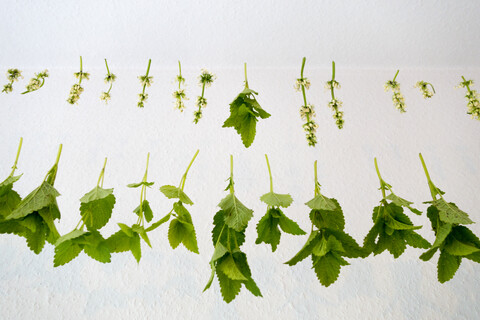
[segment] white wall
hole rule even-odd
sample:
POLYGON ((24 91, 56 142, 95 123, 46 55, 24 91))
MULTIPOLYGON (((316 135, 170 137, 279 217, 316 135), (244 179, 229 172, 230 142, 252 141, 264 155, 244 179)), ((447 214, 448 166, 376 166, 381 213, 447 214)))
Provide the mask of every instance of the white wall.
MULTIPOLYGON (((325 195, 337 198, 345 211, 346 229, 359 243, 371 227, 371 211, 381 197, 372 158, 377 157, 384 180, 392 184, 397 194, 411 200, 424 211, 430 195, 417 153, 422 151, 435 183, 475 221, 480 221, 478 209, 478 165, 480 124, 465 114, 464 90, 454 89, 461 75, 480 80, 479 45, 472 40, 478 27, 479 5, 469 1, 458 4, 430 1, 355 4, 278 3, 274 2, 225 4, 213 1, 188 5, 174 2, 136 6, 122 2, 96 9, 92 3, 55 6, 53 2, 10 2, 0 14, 2 49, 0 53, 1 71, 14 66, 24 70, 25 80, 16 84, 14 93, 0 95, 1 136, 0 153, 0 174, 7 176, 14 159, 19 136, 25 139, 18 170, 25 174, 15 187, 24 196, 39 184, 54 161, 59 142, 65 144, 55 187, 63 194, 58 199, 63 217, 58 227, 61 233, 69 232, 79 220, 79 198, 94 186, 105 156, 109 157, 104 186, 114 187, 117 200, 112 221, 101 231, 107 236, 115 231, 117 222, 133 223, 139 192, 124 186, 142 178, 147 152, 151 152, 149 178, 157 183, 147 194, 157 218, 164 215, 172 206, 157 189, 164 184, 177 184, 197 147, 201 151, 187 178, 186 191, 195 203, 191 210, 198 237, 200 256, 181 248, 171 250, 164 225, 151 235, 153 250, 143 246, 143 258, 138 266, 130 254, 114 254, 111 264, 103 265, 82 254, 66 266, 53 268, 53 248, 48 245, 38 257, 30 251, 21 237, 0 236, 0 308, 3 318, 167 318, 350 318, 439 319, 478 317, 479 266, 465 259, 454 279, 442 285, 436 281, 436 258, 426 263, 417 259, 422 251, 410 248, 396 261, 388 254, 351 261, 351 266, 343 267, 339 280, 327 289, 319 284, 307 260, 292 268, 282 264, 302 246, 307 237, 283 235, 279 248, 273 255, 265 244, 255 246, 256 224, 266 208, 257 198, 268 190, 268 175, 263 154, 268 153, 273 170, 275 189, 292 195, 295 203, 285 212, 305 229, 310 226, 305 202, 313 196, 313 160, 319 161, 319 178, 325 195), (247 254, 253 275, 265 298, 256 298, 244 289, 229 306, 222 301, 217 280, 209 291, 201 293, 210 273, 212 218, 222 197, 229 171, 228 155, 233 153, 237 196, 255 212, 243 248, 247 254), (228 115, 228 104, 243 87, 242 61, 249 62, 249 85, 260 93, 258 100, 273 117, 258 123, 255 143, 246 150, 234 130, 220 127, 228 115), (292 88, 304 54, 307 58, 306 76, 313 82, 307 99, 317 107, 319 145, 314 148, 307 147, 298 112, 303 98, 292 88), (337 62, 337 78, 343 86, 337 96, 344 101, 345 128, 339 132, 326 105, 330 97, 323 87, 330 76, 329 64, 333 57, 337 62), (200 91, 195 79, 204 65, 219 77, 206 94, 209 104, 199 125, 191 124, 194 98, 200 91), (182 114, 172 108, 176 59, 181 58, 188 86, 189 108, 182 114), (77 107, 65 103, 81 53, 84 57, 84 70, 92 73, 77 107), (383 91, 383 82, 392 78, 398 66, 408 112, 400 115, 391 104, 391 94, 383 91), (135 107, 140 85, 136 77, 144 72, 148 58, 152 58, 153 87, 147 89, 150 97, 143 111, 135 107), (51 73, 44 88, 25 97, 18 94, 33 73, 48 66, 51 73), (103 57, 117 76, 110 104, 106 106, 97 98, 104 87, 103 57), (437 94, 427 102, 413 86, 418 79, 434 83, 437 94), (420 19, 425 12, 431 13, 425 21, 420 19)), ((428 218, 412 216, 413 222, 425 226, 418 232, 433 242, 428 218)), ((477 223, 470 228, 480 235, 477 223)))

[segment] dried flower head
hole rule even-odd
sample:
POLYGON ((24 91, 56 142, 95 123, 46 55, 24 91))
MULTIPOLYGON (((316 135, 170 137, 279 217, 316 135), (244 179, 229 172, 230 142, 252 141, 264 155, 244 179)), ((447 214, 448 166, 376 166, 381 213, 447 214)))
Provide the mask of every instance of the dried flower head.
POLYGON ((470 88, 474 85, 474 80, 467 80, 462 76, 463 81, 456 87, 463 88, 467 88, 467 92, 465 96, 467 100, 467 114, 471 115, 472 120, 473 119, 480 120, 480 104, 479 100, 480 96, 476 90, 470 88))
POLYGON ((424 81, 418 81, 415 85, 414 87, 420 89, 424 98, 427 99, 433 97, 433 96, 435 92, 433 85, 424 81), (430 86, 432 90, 431 92, 430 88, 427 86, 430 86))

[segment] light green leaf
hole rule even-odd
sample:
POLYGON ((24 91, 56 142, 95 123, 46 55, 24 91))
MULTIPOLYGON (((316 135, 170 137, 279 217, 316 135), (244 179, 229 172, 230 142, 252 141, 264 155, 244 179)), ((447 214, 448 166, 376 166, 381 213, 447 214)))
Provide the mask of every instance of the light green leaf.
POLYGON ((61 244, 62 242, 77 238, 86 234, 87 233, 86 231, 74 229, 74 230, 60 237, 55 244, 55 246, 57 246, 61 244))
POLYGON ((461 256, 465 256, 480 251, 480 249, 471 244, 465 243, 459 241, 453 237, 452 236, 446 244, 445 244, 444 248, 450 255, 461 256))
POLYGON ((160 186, 160 190, 167 198, 172 199, 176 198, 177 199, 186 204, 193 205, 193 202, 181 189, 174 186, 169 185, 165 185, 161 187, 160 186))
POLYGON ((408 245, 417 248, 427 249, 431 247, 431 245, 428 241, 418 234, 416 232, 407 230, 404 230, 399 232, 401 233, 407 244, 408 245))
POLYGON ((146 185, 144 186, 149 187, 153 185, 155 183, 153 182, 140 182, 138 183, 132 183, 127 185, 127 187, 132 188, 137 188, 143 185, 146 185))
POLYGON ((236 198, 234 194, 229 194, 223 199, 221 201, 218 205, 225 213, 225 217, 224 219, 227 226, 233 229, 238 232, 243 231, 246 227, 249 221, 253 216, 253 210, 247 208, 236 198))
POLYGON ((140 239, 139 235, 135 233, 131 238, 130 236, 130 251, 136 260, 138 264, 141 258, 141 248, 140 239))
POLYGON ((84 248, 84 252, 93 259, 94 259, 99 262, 104 263, 110 263, 111 261, 111 255, 108 247, 105 243, 101 242, 94 245, 85 245, 84 248))
POLYGON ((228 277, 233 280, 249 280, 242 273, 239 269, 232 255, 233 254, 228 254, 217 267, 220 271, 221 271, 228 277))
POLYGON ((169 220, 171 216, 170 212, 169 214, 168 214, 158 221, 152 224, 151 226, 146 229, 146 232, 149 232, 154 230, 161 225, 169 220))
POLYGON ((421 211, 410 206, 414 203, 407 200, 397 196, 395 194, 391 193, 386 197, 386 199, 391 201, 395 204, 399 206, 408 208, 410 211, 418 215, 421 215, 421 211))
POLYGON ((14 183, 20 179, 23 174, 22 174, 18 176, 10 176, 0 183, 0 197, 4 195, 4 194, 12 189, 14 183))
MULTIPOLYGON (((114 253, 123 252, 130 250, 130 238, 124 231, 120 230, 110 236, 105 242, 110 252, 114 253)), ((132 235, 133 237, 133 232, 132 235)))
POLYGON ((96 230, 101 228, 106 225, 111 217, 112 213, 116 200, 113 194, 113 189, 104 189, 99 187, 95 187, 95 188, 81 198, 80 212, 82 216, 82 219, 89 230, 96 230))
POLYGON ((285 263, 289 265, 290 266, 292 266, 303 260, 313 253, 312 252, 315 246, 320 242, 321 238, 318 231, 313 231, 310 235, 306 243, 294 257, 285 263))
POLYGON ((312 209, 316 210, 320 210, 335 211, 339 209, 338 207, 338 203, 335 199, 326 197, 322 196, 324 195, 319 194, 305 204, 312 209))
POLYGON ((340 263, 332 253, 328 253, 322 257, 312 256, 313 266, 318 279, 323 286, 327 287, 334 283, 338 278, 340 271, 341 266, 340 263))
POLYGON ((221 271, 218 269, 216 269, 217 276, 219 283, 222 295, 223 298, 225 302, 230 303, 237 296, 241 289, 242 282, 238 280, 232 280, 221 271))
POLYGON ((387 215, 385 219, 385 224, 391 228, 395 230, 414 230, 419 229, 422 227, 420 226, 415 226, 403 223, 394 219, 394 218, 389 215, 387 215))
POLYGON ((210 263, 211 261, 211 263, 216 261, 223 257, 228 251, 227 248, 220 243, 217 243, 216 247, 215 245, 215 249, 212 257, 210 263))
POLYGON ((0 195, 0 221, 3 221, 7 216, 11 214, 21 201, 21 197, 18 194, 18 193, 10 189, 11 190, 5 191, 1 197, 0 195))
POLYGON ((423 253, 419 258, 424 261, 429 261, 431 259, 438 249, 438 247, 434 247, 429 250, 423 253))
POLYGON ((287 217, 282 213, 278 219, 279 219, 279 225, 282 230, 287 233, 294 235, 304 235, 307 233, 301 229, 296 222, 295 222, 287 217))
POLYGON ((17 219, 22 218, 30 214, 48 206, 55 203, 56 204, 55 198, 60 195, 55 189, 52 185, 45 181, 33 191, 19 203, 17 207, 7 218, 10 219, 17 219))
POLYGON ((54 263, 54 267, 57 267, 65 264, 71 261, 79 255, 82 250, 82 247, 68 240, 61 243, 55 247, 54 263))
POLYGON ((245 241, 245 231, 238 232, 228 227, 225 223, 225 214, 223 210, 219 210, 215 215, 213 221, 214 227, 212 231, 212 241, 214 246, 219 242, 223 244, 223 245, 227 247, 228 239, 230 236, 230 239, 234 239, 235 243, 241 246, 245 241))
POLYGON ((132 237, 134 236, 134 233, 133 233, 131 228, 125 224, 121 223, 118 223, 118 225, 120 228, 127 236, 132 237))
POLYGON ((468 216, 468 214, 461 210, 453 203, 447 203, 444 199, 439 199, 431 202, 439 211, 439 216, 442 221, 446 223, 457 224, 472 224, 473 222, 468 216))
POLYGON ((436 238, 434 244, 433 242, 433 247, 438 247, 442 245, 442 244, 450 233, 451 233, 452 229, 452 224, 448 223, 442 223, 440 222, 436 230, 436 238))
POLYGON ((267 205, 277 207, 289 207, 293 201, 292 197, 288 194, 280 194, 272 192, 270 192, 261 196, 260 200, 267 204, 267 205))

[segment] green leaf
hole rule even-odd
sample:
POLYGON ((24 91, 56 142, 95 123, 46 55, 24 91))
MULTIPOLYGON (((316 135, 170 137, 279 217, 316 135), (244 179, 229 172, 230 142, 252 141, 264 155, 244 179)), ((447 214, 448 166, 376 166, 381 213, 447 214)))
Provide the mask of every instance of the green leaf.
POLYGON ((136 259, 137 263, 139 263, 141 258, 141 249, 140 238, 138 234, 133 234, 133 236, 129 238, 130 242, 130 250, 135 259, 136 259))
POLYGON ((421 211, 410 206, 414 203, 399 197, 392 193, 390 193, 386 198, 386 199, 391 201, 395 204, 399 206, 408 208, 410 211, 418 215, 421 215, 421 211))
POLYGON ((479 239, 471 230, 464 226, 455 226, 453 229, 455 237, 460 241, 474 244, 477 248, 480 248, 480 241, 479 239))
POLYGON ((111 261, 111 255, 108 246, 104 243, 100 242, 95 245, 85 245, 84 248, 84 252, 93 259, 94 259, 102 263, 110 263, 111 261))
POLYGON ((239 247, 244 243, 245 239, 245 235, 244 231, 238 232, 228 227, 225 223, 225 214, 223 210, 219 210, 215 215, 213 221, 214 227, 212 231, 212 239, 214 247, 219 241, 222 244, 227 247, 228 237, 235 238, 233 243, 237 243, 239 247))
POLYGON ((312 256, 313 266, 318 279, 323 286, 327 287, 334 283, 338 278, 340 271, 341 266, 340 263, 332 253, 328 253, 322 257, 312 256))
POLYGON ((243 281, 244 286, 245 284, 246 289, 250 291, 254 296, 257 296, 262 297, 261 291, 260 290, 255 282, 252 277, 250 269, 248 265, 246 254, 242 252, 235 252, 233 255, 237 265, 242 274, 246 276, 248 279, 247 281, 243 281))
POLYGON ((449 240, 445 245, 444 248, 450 255, 461 256, 465 256, 480 251, 480 249, 471 244, 461 242, 456 239, 452 236, 449 240))
POLYGON ((407 244, 408 245, 412 247, 417 248, 427 249, 431 247, 431 245, 428 241, 418 234, 416 232, 407 230, 402 230, 404 231, 400 231, 400 232, 402 236, 405 240, 407 244))
POLYGON ((224 256, 228 251, 227 248, 220 243, 216 243, 218 244, 215 247, 215 249, 212 257, 210 262, 214 262, 218 260, 224 256))
POLYGON ((221 271, 217 269, 216 270, 217 276, 219 283, 222 295, 223 298, 225 302, 229 303, 234 300, 236 296, 237 296, 241 289, 242 282, 238 280, 232 280, 221 271))
POLYGON ((277 207, 289 207, 293 201, 292 197, 288 194, 280 194, 272 192, 270 192, 261 196, 260 200, 267 204, 267 205, 277 207))
POLYGON ((76 244, 71 241, 68 240, 61 243, 55 247, 54 263, 54 267, 57 267, 66 264, 71 261, 78 256, 83 249, 82 248, 82 247, 76 244))
POLYGON ((74 239, 84 235, 87 233, 86 231, 74 229, 74 230, 60 237, 55 244, 55 246, 57 246, 66 241, 74 239))
POLYGON ((196 238, 196 236, 193 225, 189 223, 181 221, 177 219, 173 219, 170 223, 168 233, 168 237, 170 245, 174 250, 182 242, 186 248, 194 253, 198 253, 198 248, 196 238))
POLYGON ((52 204, 56 204, 56 197, 60 195, 55 189, 52 185, 45 181, 33 191, 19 203, 17 207, 7 218, 10 219, 17 219, 22 218, 30 214, 48 206, 52 204))
POLYGON ((107 246, 110 252, 114 253, 123 252, 130 250, 130 238, 123 230, 119 230, 108 238, 105 243, 107 246))
POLYGON ((281 211, 281 215, 278 219, 280 228, 285 232, 294 235, 304 235, 307 233, 301 229, 296 222, 295 222, 287 217, 281 211))
POLYGON ((25 226, 21 225, 22 220, 9 220, 5 221, 0 221, 0 234, 14 234, 23 237, 25 237, 28 229, 25 226))
POLYGON ((217 267, 220 271, 224 273, 226 276, 233 280, 247 280, 247 276, 246 278, 239 269, 232 255, 233 254, 228 254, 217 267))
POLYGON ((321 236, 320 236, 318 231, 313 231, 310 235, 307 241, 303 247, 301 249, 293 258, 286 262, 284 262, 290 266, 292 266, 303 260, 313 253, 312 252, 315 247, 321 240, 321 236))
POLYGON ((258 236, 255 242, 257 245, 263 242, 271 245, 272 251, 273 252, 275 251, 280 241, 281 234, 278 225, 280 219, 273 217, 269 210, 262 218, 257 225, 257 232, 258 236))
POLYGON ((468 216, 468 214, 461 210, 453 203, 447 203, 444 199, 439 199, 431 202, 439 211, 439 216, 442 221, 446 223, 459 224, 472 224, 473 222, 468 216))
POLYGON ((132 183, 127 185, 127 187, 132 188, 137 188, 143 185, 147 187, 151 187, 154 183, 155 182, 142 182, 144 181, 137 183, 132 183))
POLYGON ((365 252, 350 235, 341 230, 331 229, 326 230, 326 235, 332 235, 341 242, 342 246, 345 251, 342 255, 351 258, 356 258, 365 256, 365 252))
POLYGON ((436 230, 436 238, 433 244, 433 247, 437 247, 441 246, 449 234, 451 233, 452 229, 452 224, 446 223, 441 223, 440 221, 440 224, 436 230))
POLYGON ((315 226, 320 229, 327 228, 332 229, 343 230, 344 228, 345 222, 342 210, 340 209, 335 211, 319 210, 313 209, 310 213, 310 219, 315 226))
POLYGON ((404 239, 399 231, 394 231, 392 235, 390 236, 391 240, 389 242, 389 247, 387 248, 389 251, 394 257, 394 258, 398 258, 406 249, 407 244, 406 243, 405 239, 404 239))
POLYGON ((14 183, 20 179, 23 174, 22 174, 18 176, 10 176, 0 183, 0 197, 4 195, 4 194, 12 189, 14 183))
POLYGON ((28 247, 35 253, 38 254, 41 252, 45 244, 46 238, 46 230, 47 228, 41 218, 37 215, 35 215, 35 219, 37 219, 36 226, 36 230, 33 232, 27 230, 25 234, 25 239, 26 237, 28 247))
POLYGON ((465 256, 465 258, 469 259, 475 262, 480 263, 480 252, 478 252, 465 256))
POLYGON ((116 200, 113 194, 113 189, 104 189, 97 186, 88 193, 83 196, 80 200, 81 203, 80 207, 80 211, 82 219, 89 230, 96 230, 101 228, 106 225, 111 217, 112 213, 116 200))
POLYGON ((149 222, 153 219, 153 213, 149 204, 148 200, 143 200, 142 205, 135 208, 133 212, 135 212, 139 217, 142 212, 144 216, 146 221, 149 222))
POLYGON ((0 221, 3 221, 7 216, 11 214, 21 201, 21 197, 18 194, 18 193, 10 189, 10 190, 5 191, 1 197, 0 195, 0 221))
POLYGON ((434 247, 432 248, 421 255, 419 258, 424 261, 429 261, 431 259, 438 249, 438 247, 434 247))
POLYGON ((165 185, 161 187, 160 186, 160 191, 168 198, 170 199, 175 198, 179 199, 180 201, 186 204, 193 205, 192 201, 181 189, 174 186, 169 185, 165 185))
MULTIPOLYGON (((373 252, 376 246, 376 241, 378 236, 382 233, 383 233, 384 227, 384 221, 382 217, 378 217, 375 221, 374 225, 372 227, 368 233, 365 237, 363 242, 363 246, 365 251, 366 256, 373 252)), ((374 209, 374 215, 375 215, 377 211, 375 209, 379 208, 377 207, 375 208, 374 209)))
POLYGON ((412 230, 419 229, 422 227, 420 226, 415 226, 403 223, 394 219, 394 218, 389 215, 387 215, 385 219, 385 224, 391 228, 395 230, 412 230))
POLYGON ((227 226, 233 229, 238 232, 243 231, 247 226, 249 221, 253 216, 253 210, 247 208, 236 198, 234 194, 229 194, 223 199, 221 201, 218 205, 225 213, 225 222, 227 226))
POLYGON ((317 210, 336 211, 339 209, 341 210, 338 203, 335 199, 326 197, 320 194, 316 196, 311 200, 305 203, 306 205, 312 209, 317 210))
POLYGON ((168 214, 158 221, 152 224, 151 226, 146 229, 146 232, 149 232, 154 230, 161 225, 169 220, 171 216, 170 212, 169 214, 168 214))
POLYGON ((134 234, 132 230, 132 228, 131 228, 125 224, 121 223, 118 223, 118 225, 120 228, 127 236, 132 237, 134 236, 134 234))
POLYGON ((452 279, 459 267, 461 262, 461 257, 451 255, 444 250, 441 250, 440 256, 438 261, 437 270, 438 282, 443 283, 452 279))

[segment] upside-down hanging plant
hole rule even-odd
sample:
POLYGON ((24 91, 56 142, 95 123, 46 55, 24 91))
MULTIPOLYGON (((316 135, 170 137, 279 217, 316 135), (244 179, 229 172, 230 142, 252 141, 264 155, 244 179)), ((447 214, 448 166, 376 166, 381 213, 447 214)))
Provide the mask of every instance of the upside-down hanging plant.
POLYGON ((399 69, 397 71, 393 79, 394 80, 390 80, 385 83, 384 88, 386 92, 390 90, 394 91, 393 92, 392 100, 394 105, 399 112, 401 113, 405 113, 406 111, 405 106, 406 108, 404 97, 400 91, 400 85, 396 80, 397 77, 399 73, 399 69))
POLYGON ((149 59, 146 74, 138 77, 142 86, 142 91, 139 95, 138 93, 139 100, 137 104, 137 107, 142 108, 144 107, 144 103, 148 98, 148 94, 144 92, 146 91, 146 87, 150 87, 153 82, 153 77, 149 75, 150 68, 151 64, 151 59, 149 59))
POLYGON ((202 109, 206 107, 207 105, 207 100, 204 95, 205 95, 205 88, 211 86, 216 77, 214 74, 205 69, 202 69, 200 74, 198 78, 199 82, 199 86, 202 87, 202 91, 200 96, 197 97, 195 105, 198 109, 193 113, 194 115, 194 119, 193 121, 196 125, 198 122, 202 117, 203 113, 202 109))
POLYGON ((480 108, 479 95, 477 91, 473 89, 471 89, 471 86, 473 86, 474 82, 473 80, 467 80, 462 75, 462 79, 463 81, 456 87, 462 88, 466 88, 467 90, 465 97, 468 100, 467 105, 467 114, 471 115, 472 120, 473 119, 480 120, 480 108))
POLYGON ((340 89, 340 85, 338 81, 335 80, 335 63, 336 62, 332 61, 332 78, 329 82, 328 80, 325 86, 327 88, 326 89, 330 91, 331 95, 331 100, 328 104, 328 105, 334 112, 333 118, 335 119, 337 127, 342 130, 344 122, 343 115, 343 111, 338 110, 342 107, 343 103, 343 102, 336 98, 334 90, 336 89, 340 89))
POLYGON ((23 78, 22 73, 19 69, 13 68, 7 70, 7 80, 10 81, 6 84, 5 84, 3 89, 2 92, 9 93, 13 91, 13 83, 17 81, 21 78, 23 78))
POLYGON ((304 77, 304 69, 306 61, 305 56, 302 61, 301 72, 300 78, 297 79, 295 85, 295 90, 302 92, 304 104, 300 107, 300 113, 301 119, 306 122, 302 125, 306 133, 306 138, 309 146, 313 146, 317 143, 316 130, 319 127, 313 119, 315 116, 314 106, 307 103, 306 94, 306 90, 308 90, 310 86, 310 81, 304 77))
POLYGON ((113 83, 116 79, 116 75, 110 72, 110 70, 108 66, 107 59, 105 59, 105 64, 107 72, 107 74, 104 79, 104 82, 109 85, 109 86, 108 90, 101 93, 100 98, 102 100, 106 102, 104 103, 108 103, 108 102, 111 98, 110 92, 113 86, 113 83))
POLYGON ((46 69, 43 71, 35 74, 35 77, 31 78, 29 82, 26 86, 26 91, 22 92, 22 94, 25 94, 36 91, 42 87, 44 87, 43 86, 45 82, 45 78, 49 77, 48 69, 47 71, 46 69))
POLYGON ((71 89, 68 97, 67 102, 73 105, 77 103, 80 98, 80 94, 84 91, 83 87, 81 85, 83 79, 88 80, 89 80, 89 78, 90 74, 86 72, 83 72, 83 65, 82 56, 80 56, 80 71, 76 73, 74 73, 74 77, 78 79, 78 83, 74 84, 71 89))
POLYGON ((181 86, 185 84, 185 79, 182 75, 181 68, 181 64, 179 60, 178 63, 179 69, 179 73, 175 78, 175 82, 179 83, 178 84, 178 90, 174 91, 173 94, 172 94, 175 100, 175 109, 178 109, 181 113, 185 109, 185 105, 184 100, 188 100, 185 93, 185 88, 181 88, 183 87, 181 86))
POLYGON ((432 98, 435 93, 435 90, 432 84, 424 81, 419 81, 415 84, 414 88, 419 88, 422 93, 423 96, 425 100, 426 99, 432 98))

